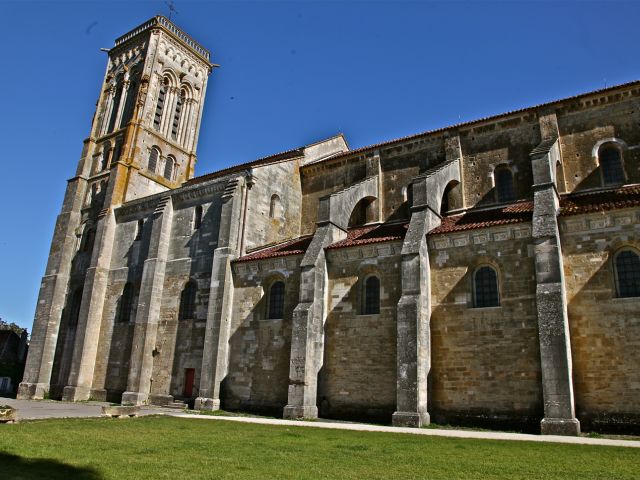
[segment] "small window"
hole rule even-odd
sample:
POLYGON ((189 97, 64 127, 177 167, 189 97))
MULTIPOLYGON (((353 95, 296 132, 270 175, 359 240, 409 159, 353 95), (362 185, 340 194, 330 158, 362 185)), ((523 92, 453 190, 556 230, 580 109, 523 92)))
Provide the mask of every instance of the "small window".
POLYGON ((194 319, 195 313, 195 304, 197 288, 196 283, 191 279, 185 286, 181 294, 179 312, 179 320, 185 320, 194 319))
POLYGON ((164 178, 170 181, 172 180, 173 176, 175 160, 174 160, 173 156, 169 155, 166 160, 165 164, 164 173, 164 178))
POLYGON ((151 150, 148 162, 148 170, 153 173, 155 174, 156 172, 157 167, 158 159, 160 155, 160 152, 158 148, 154 146, 151 150))
POLYGON ((277 194, 273 194, 271 197, 270 204, 269 217, 272 218, 280 218, 281 216, 281 205, 279 196, 277 194))
POLYGON ((478 308, 493 307, 500 305, 498 289, 498 279, 496 270, 489 266, 484 266, 477 269, 474 274, 473 281, 474 307, 478 308))
POLYGON ((280 281, 275 281, 271 286, 269 290, 267 314, 267 319, 279 319, 283 318, 284 310, 284 297, 285 287, 284 282, 280 281))
POLYGON ((625 176, 620 152, 615 146, 607 146, 600 149, 599 154, 599 161, 602 173, 602 176, 604 185, 615 185, 625 183, 625 176))
POLYGON ((362 313, 366 315, 373 314, 379 314, 380 310, 380 282, 378 277, 374 276, 370 276, 364 281, 363 304, 362 313))
POLYGON ((118 308, 117 321, 122 323, 129 322, 131 318, 133 303, 133 285, 129 282, 124 285, 122 294, 119 300, 118 308))
POLYGON ((635 251, 627 249, 619 252, 614 259, 614 266, 616 281, 617 293, 618 297, 624 298, 629 297, 640 297, 640 257, 635 251))
POLYGON ((497 201, 500 203, 510 202, 516 199, 512 170, 505 166, 498 166, 494 172, 494 176, 497 201))
POLYGON ((165 100, 169 82, 167 78, 163 78, 163 84, 159 90, 155 113, 153 123, 154 129, 160 130, 165 100))
POLYGON ((143 219, 139 219, 137 223, 136 235, 135 236, 134 240, 136 241, 141 240, 143 233, 144 225, 144 221, 143 219))
POLYGON ((193 224, 194 226, 194 230, 196 230, 200 228, 202 223, 202 219, 203 209, 201 205, 199 205, 195 207, 194 216, 194 220, 193 224))

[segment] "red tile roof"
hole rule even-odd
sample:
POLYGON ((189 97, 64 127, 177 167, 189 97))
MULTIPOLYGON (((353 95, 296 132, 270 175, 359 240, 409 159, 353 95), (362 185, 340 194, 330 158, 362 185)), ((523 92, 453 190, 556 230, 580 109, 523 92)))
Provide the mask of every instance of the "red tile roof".
MULTIPOLYGON (((428 235, 435 235, 532 221, 533 211, 533 200, 522 200, 511 204, 485 209, 472 209, 462 214, 444 217, 440 226, 431 231, 428 235)), ((560 215, 565 216, 640 206, 640 184, 611 189, 567 194, 562 196, 560 204, 560 215)), ((353 228, 349 230, 345 239, 330 245, 326 249, 334 249, 400 240, 404 240, 408 227, 408 223, 384 223, 353 228)), ((234 262, 243 262, 305 253, 314 236, 308 235, 256 251, 235 260, 234 262)))
POLYGON ((428 233, 431 235, 484 228, 500 225, 511 224, 531 221, 533 212, 533 201, 525 200, 508 205, 486 210, 470 210, 460 215, 447 216, 442 219, 442 224, 428 233))
POLYGON ((337 242, 328 246, 327 249, 332 249, 348 247, 399 240, 403 240, 408 228, 408 223, 398 224, 400 223, 388 224, 382 224, 370 225, 349 229, 347 234, 347 238, 337 242))
POLYGON ((561 197, 560 216, 568 216, 572 215, 606 211, 616 209, 640 206, 640 184, 632 185, 604 190, 580 193, 574 193, 561 197))
POLYGON ((273 246, 261 249, 234 260, 234 262, 244 262, 293 255, 304 254, 312 240, 313 235, 310 235, 301 237, 273 246))

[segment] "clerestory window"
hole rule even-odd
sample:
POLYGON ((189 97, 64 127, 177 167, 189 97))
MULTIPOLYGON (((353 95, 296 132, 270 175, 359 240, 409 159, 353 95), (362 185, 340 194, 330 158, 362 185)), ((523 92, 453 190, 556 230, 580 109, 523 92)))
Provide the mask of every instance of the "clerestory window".
POLYGON ((603 185, 612 185, 623 184, 625 181, 625 176, 621 154, 619 149, 614 146, 609 144, 609 145, 602 147, 599 152, 599 161, 602 174, 603 185))
POLYGON ((511 169, 505 165, 500 165, 494 171, 494 176, 497 201, 500 203, 513 202, 516 198, 513 175, 511 169))

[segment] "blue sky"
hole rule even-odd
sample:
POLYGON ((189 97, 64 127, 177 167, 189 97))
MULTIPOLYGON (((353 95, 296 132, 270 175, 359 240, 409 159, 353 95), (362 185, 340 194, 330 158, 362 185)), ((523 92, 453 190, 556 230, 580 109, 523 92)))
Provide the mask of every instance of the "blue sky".
MULTIPOLYGON (((637 54, 640 2, 607 1, 559 2, 532 1, 472 2, 261 1, 207 2, 173 1, 178 12, 171 19, 211 51, 213 61, 221 65, 210 78, 198 150, 197 175, 306 144, 342 131, 353 148, 580 93, 640 78, 640 68, 637 54)), ((114 39, 156 14, 169 14, 165 1, 0 2, 0 36, 5 52, 0 73, 0 131, 2 172, 0 194, 0 318, 31 328, 40 281, 45 267, 55 220, 61 206, 66 182, 74 173, 84 139, 88 134, 105 67, 106 55, 98 49, 112 46, 114 39)))

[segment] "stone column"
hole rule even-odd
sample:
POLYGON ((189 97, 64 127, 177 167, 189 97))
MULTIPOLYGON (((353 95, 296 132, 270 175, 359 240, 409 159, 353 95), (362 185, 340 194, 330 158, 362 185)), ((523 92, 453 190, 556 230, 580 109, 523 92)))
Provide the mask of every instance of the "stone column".
MULTIPOLYGON (((98 343, 103 314, 103 310, 112 252, 115 229, 115 218, 112 209, 103 209, 98 217, 95 240, 90 266, 87 271, 85 278, 72 359, 68 382, 63 391, 63 401, 75 401, 88 400, 92 395, 91 389, 93 381, 98 343)), ((107 395, 104 391, 97 395, 99 399, 107 395)))
POLYGON ((448 184, 453 181, 460 182, 461 176, 460 162, 462 157, 459 138, 455 136, 446 140, 446 161, 416 178, 413 183, 413 202, 409 227, 403 243, 401 268, 402 282, 402 293, 397 310, 397 408, 392 417, 393 426, 419 427, 430 422, 430 417, 427 410, 427 380, 431 364, 430 316, 431 312, 430 266, 427 238, 427 234, 441 224, 440 209, 443 196, 448 184))
POLYGON ((125 75, 125 79, 122 86, 122 92, 119 104, 116 108, 117 108, 117 113, 116 120, 114 124, 114 130, 118 130, 120 127, 125 107, 127 103, 127 97, 133 93, 130 91, 131 81, 129 80, 129 76, 128 71, 125 75))
POLYGON ((233 302, 233 283, 230 264, 231 260, 237 256, 237 251, 241 225, 243 221, 245 182, 239 177, 231 180, 227 185, 222 197, 223 204, 221 215, 218 239, 218 247, 214 252, 203 354, 200 382, 199 396, 195 402, 195 410, 218 410, 220 406, 220 386, 227 374, 228 368, 229 341, 231 318, 231 306, 233 302))
MULTIPOLYGON (((430 417, 427 411, 427 378, 430 368, 431 351, 430 334, 430 315, 431 311, 430 292, 430 267, 426 234, 440 224, 440 217, 431 209, 423 205, 414 207, 409 227, 403 244, 401 269, 402 279, 402 295, 398 304, 397 315, 397 408, 392 417, 393 426, 402 426, 419 427, 430 422, 430 417)), ((417 190, 414 182, 414 198, 417 190)))
POLYGON ((102 119, 102 122, 100 126, 100 134, 97 136, 102 136, 108 133, 108 127, 110 120, 113 107, 113 103, 115 92, 115 88, 113 85, 109 90, 105 103, 104 115, 102 119))
POLYGON ((332 243, 346 237, 346 231, 329 222, 319 225, 311 243, 301 263, 301 279, 299 301, 293 312, 288 401, 283 413, 284 418, 318 418, 317 397, 317 387, 318 373, 323 365, 324 342, 324 320, 326 315, 325 292, 327 288, 327 272, 324 248, 332 243))
POLYGON ((560 161, 560 152, 558 142, 554 136, 545 140, 531 152, 531 156, 534 185, 534 210, 532 224, 532 235, 534 242, 536 269, 536 299, 539 333, 544 409, 544 418, 541 423, 541 434, 570 435, 578 435, 580 431, 579 421, 575 417, 572 376, 572 366, 562 253, 557 220, 559 205, 559 198, 555 184, 556 163, 560 161))
POLYGON ((166 96, 162 121, 160 132, 164 134, 168 138, 170 138, 170 132, 174 114, 175 104, 177 100, 177 87, 169 87, 166 96))
POLYGON ((122 396, 122 404, 128 404, 139 405, 147 402, 150 392, 153 364, 153 357, 156 346, 156 341, 167 258, 169 247, 173 213, 172 198, 168 196, 160 199, 153 213, 152 226, 148 256, 144 263, 133 337, 127 389, 122 396))
MULTIPOLYGON (((316 232, 300 264, 301 274, 299 301, 293 313, 288 401, 283 413, 284 418, 318 418, 317 393, 318 373, 323 365, 324 343, 324 324, 326 317, 327 290, 328 285, 325 247, 346 237, 350 215, 359 201, 366 198, 379 199, 379 177, 375 175, 367 178, 342 190, 320 199, 318 210, 318 219, 316 232)), ((368 173, 378 172, 375 159, 367 168, 368 173)))
POLYGON ((80 211, 86 193, 87 183, 85 177, 77 176, 69 181, 66 191, 61 213, 57 219, 45 274, 42 279, 23 379, 18 388, 18 399, 42 399, 49 391, 52 370, 62 312, 64 307, 72 259, 75 252, 75 230, 80 222, 80 211))

